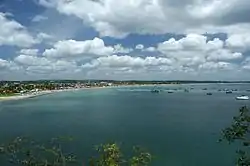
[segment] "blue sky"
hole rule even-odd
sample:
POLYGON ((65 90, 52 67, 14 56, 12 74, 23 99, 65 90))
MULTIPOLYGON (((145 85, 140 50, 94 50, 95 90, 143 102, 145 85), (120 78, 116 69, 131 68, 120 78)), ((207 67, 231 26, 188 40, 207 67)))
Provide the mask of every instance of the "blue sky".
POLYGON ((19 80, 52 79, 133 79, 143 80, 147 79, 165 80, 178 79, 185 80, 189 79, 200 80, 250 80, 250 22, 249 18, 250 12, 250 0, 244 0, 197 0, 189 0, 185 1, 175 0, 133 0, 127 1, 105 0, 94 1, 88 0, 14 0, 10 1, 0 0, 0 80, 19 80))

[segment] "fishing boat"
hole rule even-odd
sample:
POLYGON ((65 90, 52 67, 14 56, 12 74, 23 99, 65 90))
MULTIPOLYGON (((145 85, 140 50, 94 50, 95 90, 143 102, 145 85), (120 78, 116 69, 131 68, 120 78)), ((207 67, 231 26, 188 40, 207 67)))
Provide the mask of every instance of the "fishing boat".
POLYGON ((249 96, 243 95, 241 96, 236 97, 236 100, 249 100, 249 96))
POLYGON ((207 95, 211 95, 213 94, 209 92, 208 94, 207 92, 207 95))

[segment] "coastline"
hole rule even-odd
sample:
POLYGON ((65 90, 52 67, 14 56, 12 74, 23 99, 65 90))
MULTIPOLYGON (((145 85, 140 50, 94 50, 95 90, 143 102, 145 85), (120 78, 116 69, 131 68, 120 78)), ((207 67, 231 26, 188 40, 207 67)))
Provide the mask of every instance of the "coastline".
POLYGON ((25 99, 32 98, 45 95, 54 93, 59 92, 67 91, 78 90, 76 89, 66 89, 62 90, 46 90, 32 93, 28 94, 17 95, 13 96, 0 97, 0 101, 5 101, 20 100, 25 99))
POLYGON ((3 101, 9 101, 20 100, 25 99, 32 98, 36 97, 50 94, 60 92, 75 91, 79 90, 94 89, 92 90, 97 89, 109 88, 122 87, 126 87, 143 86, 156 86, 153 84, 148 84, 144 85, 116 85, 110 86, 96 87, 92 87, 76 88, 69 89, 53 90, 48 90, 40 91, 28 94, 19 95, 9 96, 0 97, 0 102, 3 101))

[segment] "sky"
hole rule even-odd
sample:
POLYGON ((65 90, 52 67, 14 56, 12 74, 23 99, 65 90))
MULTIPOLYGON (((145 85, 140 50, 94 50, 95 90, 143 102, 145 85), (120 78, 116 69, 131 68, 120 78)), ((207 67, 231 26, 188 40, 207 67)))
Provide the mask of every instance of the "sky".
POLYGON ((128 80, 250 80, 250 0, 244 0, 0 0, 0 80, 74 79, 105 79, 128 80))

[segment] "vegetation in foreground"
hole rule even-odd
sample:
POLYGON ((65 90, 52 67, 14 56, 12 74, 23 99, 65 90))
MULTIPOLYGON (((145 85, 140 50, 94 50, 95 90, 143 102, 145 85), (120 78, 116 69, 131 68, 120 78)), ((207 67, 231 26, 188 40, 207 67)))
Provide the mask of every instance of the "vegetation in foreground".
POLYGON ((233 117, 233 121, 231 126, 227 128, 222 131, 222 139, 220 139, 220 141, 225 140, 229 142, 227 143, 232 143, 236 142, 239 143, 240 146, 238 151, 237 152, 237 158, 236 165, 239 166, 250 166, 250 110, 245 106, 241 108, 240 108, 238 116, 233 117))
POLYGON ((37 142, 31 140, 27 138, 18 137, 14 140, 4 145, 0 146, 0 154, 4 155, 4 157, 8 159, 8 161, 14 165, 23 166, 62 166, 77 165, 81 166, 85 164, 91 166, 148 166, 152 158, 151 154, 144 151, 140 148, 134 147, 133 151, 133 155, 130 159, 126 160, 121 151, 120 147, 117 143, 107 144, 100 145, 95 148, 97 155, 91 158, 88 163, 80 163, 74 154, 64 152, 62 146, 66 142, 72 139, 70 138, 58 138, 52 139, 48 145, 41 144, 37 142))
MULTIPOLYGON (((62 148, 63 142, 70 140, 70 138, 60 138, 52 139, 49 145, 44 145, 26 138, 19 137, 14 140, 4 145, 0 146, 0 154, 4 155, 9 161, 11 163, 15 165, 32 166, 68 166, 72 164, 77 165, 81 165, 83 164, 78 162, 75 155, 70 153, 65 153, 62 148)), ((250 166, 250 155, 249 151, 250 145, 250 110, 246 107, 242 107, 239 111, 239 115, 234 117, 233 116, 233 121, 231 126, 222 130, 222 137, 220 141, 226 140, 230 143, 237 142, 240 146, 237 152, 237 159, 236 166, 250 166)), ((90 159, 87 165, 92 166, 147 166, 151 163, 152 158, 151 154, 142 150, 139 148, 133 148, 134 155, 127 160, 123 155, 121 151, 120 147, 116 142, 111 144, 107 144, 101 145, 96 147, 97 155, 90 159)))

